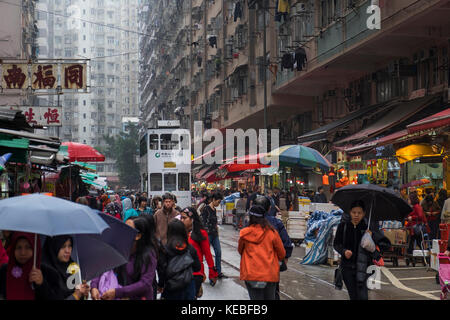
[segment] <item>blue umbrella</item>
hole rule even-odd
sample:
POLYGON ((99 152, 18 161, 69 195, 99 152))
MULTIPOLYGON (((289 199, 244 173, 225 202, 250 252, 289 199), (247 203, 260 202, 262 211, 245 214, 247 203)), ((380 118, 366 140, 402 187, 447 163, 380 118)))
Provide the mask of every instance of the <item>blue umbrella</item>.
POLYGON ((37 194, 15 197, 0 201, 0 230, 5 230, 26 232, 52 236, 72 234, 100 234, 109 226, 100 216, 87 206, 75 203, 58 198, 37 194))
POLYGON ((81 277, 85 280, 90 280, 101 275, 101 274, 124 264, 128 263, 133 243, 138 231, 115 218, 106 214, 98 212, 98 215, 111 227, 105 230, 101 235, 93 234, 81 234, 73 236, 76 247, 73 251, 75 256, 74 258, 80 266, 81 272, 81 277))

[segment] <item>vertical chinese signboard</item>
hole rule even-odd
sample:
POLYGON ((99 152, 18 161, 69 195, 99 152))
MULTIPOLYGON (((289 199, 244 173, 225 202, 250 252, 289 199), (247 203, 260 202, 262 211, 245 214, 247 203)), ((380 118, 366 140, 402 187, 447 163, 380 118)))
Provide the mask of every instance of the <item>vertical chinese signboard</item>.
POLYGON ((2 64, 2 71, 1 84, 2 88, 7 89, 27 89, 29 80, 28 73, 28 64, 2 64))

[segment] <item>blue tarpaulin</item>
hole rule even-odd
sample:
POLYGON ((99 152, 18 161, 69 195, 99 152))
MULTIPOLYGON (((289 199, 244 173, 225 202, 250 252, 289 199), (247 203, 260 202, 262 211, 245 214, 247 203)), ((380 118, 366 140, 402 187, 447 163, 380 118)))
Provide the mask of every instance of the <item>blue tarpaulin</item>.
POLYGON ((342 210, 334 210, 329 213, 317 211, 312 214, 307 224, 307 231, 305 237, 305 241, 314 243, 311 249, 306 256, 305 256, 300 264, 309 265, 324 263, 327 259, 327 247, 328 241, 332 234, 333 227, 338 225, 341 220, 343 212, 342 210), (318 230, 317 238, 315 236, 315 231, 318 230))

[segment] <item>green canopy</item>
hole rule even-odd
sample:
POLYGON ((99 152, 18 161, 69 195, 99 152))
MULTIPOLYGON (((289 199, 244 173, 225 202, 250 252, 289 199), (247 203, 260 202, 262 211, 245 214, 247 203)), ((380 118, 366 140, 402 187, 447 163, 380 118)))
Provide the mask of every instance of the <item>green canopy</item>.
MULTIPOLYGON (((83 162, 74 162, 73 164, 77 165, 84 169, 92 171, 97 171, 97 169, 96 165, 90 164, 83 162)), ((61 152, 61 149, 60 150, 61 152)))

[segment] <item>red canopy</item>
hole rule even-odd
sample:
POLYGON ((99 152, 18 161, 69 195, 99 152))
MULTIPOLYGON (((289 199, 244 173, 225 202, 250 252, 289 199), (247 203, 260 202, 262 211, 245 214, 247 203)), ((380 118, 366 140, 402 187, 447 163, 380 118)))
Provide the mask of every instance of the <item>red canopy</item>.
POLYGON ((448 108, 448 109, 416 122, 411 124, 407 126, 408 133, 413 133, 425 130, 428 130, 441 127, 448 126, 450 125, 450 108, 448 108))
POLYGON ((225 169, 229 172, 237 172, 257 169, 271 167, 270 165, 262 164, 261 163, 261 158, 263 158, 268 155, 264 153, 265 154, 247 155, 245 156, 232 161, 232 162, 227 163, 220 166, 220 169, 225 169))
POLYGON ((63 142, 62 145, 68 147, 69 161, 72 162, 78 161, 83 162, 104 162, 106 157, 92 147, 84 144, 72 142, 63 142))

